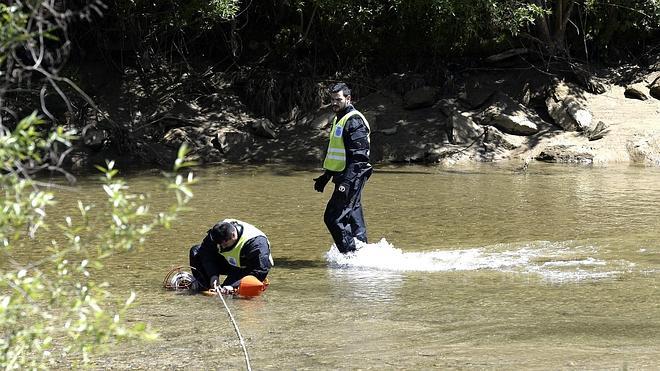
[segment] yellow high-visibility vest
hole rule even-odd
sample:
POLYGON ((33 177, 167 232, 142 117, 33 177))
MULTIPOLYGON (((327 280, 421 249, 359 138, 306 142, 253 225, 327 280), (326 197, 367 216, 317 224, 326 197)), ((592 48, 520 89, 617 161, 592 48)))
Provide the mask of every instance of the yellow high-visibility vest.
MULTIPOLYGON (((246 242, 252 238, 260 236, 267 237, 263 232, 256 227, 248 223, 233 219, 226 219, 222 222, 233 222, 237 223, 243 227, 243 232, 236 244, 231 250, 218 252, 227 260, 230 265, 241 268, 245 268, 241 264, 240 257, 241 251, 246 242)), ((272 266, 273 264, 272 255, 269 254, 269 259, 272 266)), ((268 244, 270 248, 270 243, 268 240, 268 244)))
POLYGON ((332 171, 339 172, 344 170, 346 166, 346 151, 342 135, 346 123, 349 118, 354 115, 359 115, 366 125, 367 129, 368 141, 370 129, 367 119, 359 111, 354 110, 345 114, 338 122, 336 115, 333 120, 332 125, 332 129, 330 134, 328 147, 323 165, 323 168, 332 171))

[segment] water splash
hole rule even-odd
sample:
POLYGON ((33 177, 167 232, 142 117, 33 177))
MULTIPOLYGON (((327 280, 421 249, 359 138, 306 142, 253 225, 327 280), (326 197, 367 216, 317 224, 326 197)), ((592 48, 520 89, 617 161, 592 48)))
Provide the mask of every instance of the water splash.
POLYGON ((383 238, 378 243, 366 244, 356 240, 358 250, 348 254, 341 254, 333 244, 326 254, 326 259, 331 267, 394 272, 437 272, 491 270, 509 273, 536 274, 547 280, 555 282, 564 282, 613 278, 631 270, 635 265, 626 261, 607 261, 598 257, 598 249, 593 246, 582 246, 567 242, 558 242, 540 241, 521 244, 503 244, 459 250, 439 250, 419 252, 407 252, 394 246, 383 238))

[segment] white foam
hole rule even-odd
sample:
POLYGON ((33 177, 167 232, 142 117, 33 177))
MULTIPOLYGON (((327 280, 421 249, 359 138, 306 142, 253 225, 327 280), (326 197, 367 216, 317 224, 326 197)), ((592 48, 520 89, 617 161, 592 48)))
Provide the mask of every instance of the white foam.
POLYGON ((542 264, 542 267, 568 267, 589 266, 594 266, 598 265, 603 266, 607 264, 605 261, 595 259, 590 257, 590 258, 578 260, 558 261, 546 262, 542 264))
POLYGON ((607 262, 597 257, 598 249, 593 246, 576 246, 567 242, 555 242, 541 241, 517 245, 503 244, 458 250, 439 250, 419 252, 407 252, 395 247, 383 238, 376 243, 366 244, 356 240, 358 250, 348 254, 341 254, 333 244, 325 256, 331 267, 396 272, 437 272, 491 270, 510 273, 537 274, 550 281, 573 281, 609 278, 622 274, 621 267, 629 267, 635 266, 628 262, 607 262))

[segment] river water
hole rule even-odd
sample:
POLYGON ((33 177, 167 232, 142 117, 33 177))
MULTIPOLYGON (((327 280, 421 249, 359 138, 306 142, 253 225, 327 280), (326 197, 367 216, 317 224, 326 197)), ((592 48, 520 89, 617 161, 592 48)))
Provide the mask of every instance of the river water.
MULTIPOLYGON (((366 187, 363 198, 370 242, 351 257, 338 255, 321 219, 329 193, 313 192, 312 181, 319 171, 273 166, 212 168, 195 170, 200 179, 191 208, 172 229, 162 232, 141 251, 110 260, 104 269, 116 295, 127 297, 132 289, 139 295, 128 320, 146 322, 161 334, 154 342, 132 342, 115 345, 97 359, 96 367, 122 369, 244 369, 245 362, 238 338, 219 298, 174 293, 160 288, 168 269, 187 264, 188 248, 202 239, 207 229, 219 219, 230 217, 247 221, 261 228, 270 238, 275 265, 270 275, 271 286, 262 296, 252 299, 227 298, 227 302, 244 338, 253 370, 382 369, 652 369, 660 365, 660 207, 660 169, 633 167, 594 168, 533 164, 525 174, 508 167, 488 165, 450 168, 411 166, 377 168, 366 187)), ((158 194, 158 176, 149 172, 126 175, 132 191, 149 192, 156 207, 171 201, 158 194)), ((75 192, 63 192, 61 206, 81 197, 101 203, 105 197, 94 179, 81 178, 75 192)))

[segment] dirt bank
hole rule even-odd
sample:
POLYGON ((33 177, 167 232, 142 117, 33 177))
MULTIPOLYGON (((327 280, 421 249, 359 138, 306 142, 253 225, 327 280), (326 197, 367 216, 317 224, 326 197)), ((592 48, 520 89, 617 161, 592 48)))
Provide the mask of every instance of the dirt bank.
MULTIPOLYGON (((435 85, 416 75, 396 74, 377 81, 374 90, 361 89, 363 96, 355 96, 355 106, 365 114, 372 126, 372 159, 374 163, 439 163, 448 165, 461 162, 520 161, 526 166, 535 161, 564 162, 603 166, 616 163, 638 163, 660 167, 660 100, 648 93, 653 83, 658 83, 660 62, 645 68, 631 67, 603 70, 597 77, 605 92, 595 95, 575 86, 564 102, 570 107, 575 102, 590 117, 586 127, 562 128, 547 99, 552 95, 552 79, 533 68, 515 69, 500 68, 489 71, 465 71, 435 85), (642 89, 646 97, 633 97, 626 91, 632 86, 642 89)), ((128 165, 145 164, 169 166, 179 146, 185 142, 192 148, 190 158, 201 164, 228 163, 285 163, 320 164, 326 143, 332 113, 326 105, 303 113, 294 106, 285 118, 271 119, 255 115, 239 97, 238 91, 220 74, 205 75, 203 86, 194 84, 190 76, 162 79, 168 86, 166 99, 161 102, 151 94, 131 72, 112 80, 113 90, 99 89, 98 102, 108 102, 109 113, 133 112, 131 116, 122 118, 129 130, 121 135, 132 140, 128 152, 112 142, 117 139, 107 122, 97 115, 88 119, 88 129, 71 158, 73 167, 84 168, 113 157, 128 165), (187 90, 177 90, 171 86, 188 86, 187 90)))

